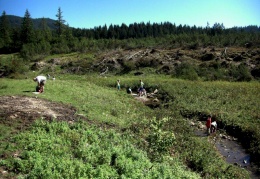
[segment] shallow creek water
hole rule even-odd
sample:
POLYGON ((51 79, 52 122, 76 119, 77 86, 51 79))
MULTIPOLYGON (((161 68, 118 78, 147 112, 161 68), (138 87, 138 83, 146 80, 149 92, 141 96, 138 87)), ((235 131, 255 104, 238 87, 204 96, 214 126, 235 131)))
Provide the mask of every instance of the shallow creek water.
MULTIPOLYGON (((239 166, 244 169, 248 170, 251 174, 252 175, 250 175, 252 179, 260 179, 260 173, 257 173, 257 166, 251 163, 250 158, 250 156, 246 151, 239 143, 236 139, 230 136, 224 135, 217 132, 216 134, 212 134, 215 136, 211 139, 213 140, 216 147, 219 152, 226 160, 226 162, 239 166)), ((195 130, 195 135, 202 137, 207 137, 207 135, 204 130, 195 130)))

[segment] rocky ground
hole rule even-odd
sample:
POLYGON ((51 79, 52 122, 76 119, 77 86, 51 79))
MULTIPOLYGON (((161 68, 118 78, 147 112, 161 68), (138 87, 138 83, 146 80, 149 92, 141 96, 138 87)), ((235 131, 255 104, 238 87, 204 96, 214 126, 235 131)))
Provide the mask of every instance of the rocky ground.
POLYGON ((259 77, 260 57, 260 49, 256 48, 252 49, 244 48, 220 48, 208 47, 194 50, 188 49, 150 49, 128 50, 115 50, 108 53, 102 53, 97 56, 98 62, 94 64, 91 68, 95 69, 99 69, 104 72, 108 69, 108 70, 113 71, 122 71, 122 69, 133 68, 145 67, 149 67, 156 68, 158 73, 166 73, 171 74, 175 67, 185 62, 192 64, 199 65, 209 65, 213 62, 219 62, 223 67, 227 67, 231 65, 236 65, 245 64, 253 74, 252 75, 259 77))

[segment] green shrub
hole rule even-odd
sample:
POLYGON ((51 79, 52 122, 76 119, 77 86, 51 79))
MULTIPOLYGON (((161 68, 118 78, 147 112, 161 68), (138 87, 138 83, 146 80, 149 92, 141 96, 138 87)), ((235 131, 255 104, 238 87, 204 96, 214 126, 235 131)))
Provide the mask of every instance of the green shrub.
POLYGON ((88 43, 86 39, 84 38, 83 38, 78 42, 78 46, 77 47, 79 52, 84 53, 86 53, 88 49, 88 47, 87 49, 88 45, 87 47, 88 43))
POLYGON ((50 51, 51 47, 49 43, 44 41, 42 41, 38 43, 34 43, 24 44, 22 47, 22 48, 20 52, 21 57, 27 60, 32 60, 36 57, 38 56, 42 56, 42 57, 46 56, 50 54, 50 51))
POLYGON ((147 140, 149 144, 149 152, 151 155, 151 160, 161 160, 164 154, 169 154, 170 149, 172 148, 175 142, 175 136, 173 132, 165 131, 163 129, 164 125, 168 120, 168 118, 159 119, 153 118, 150 122, 150 129, 149 134, 147 138, 147 140))
POLYGON ((69 53, 70 51, 70 50, 66 42, 65 41, 62 41, 58 42, 52 45, 52 49, 51 52, 52 54, 56 54, 69 53))
POLYGON ((12 56, 3 57, 0 61, 0 72, 1 76, 10 76, 12 74, 16 74, 16 77, 19 74, 23 74, 28 71, 28 68, 26 64, 22 59, 12 55, 12 56))
MULTIPOLYGON (((178 165, 173 167, 166 163, 151 163, 146 154, 130 143, 130 138, 126 135, 117 134, 114 130, 104 130, 96 129, 83 122, 76 123, 70 125, 65 122, 48 122, 39 120, 34 125, 31 131, 21 133, 13 137, 13 141, 21 150, 19 156, 1 160, 0 165, 5 167, 10 171, 12 171, 22 177, 33 178, 116 178, 155 178, 169 178, 177 176, 189 176, 193 178, 199 178, 196 174, 186 171, 178 165)), ((165 137, 172 142, 172 136, 166 137, 169 135, 159 131, 156 127, 154 130, 158 133, 160 137, 165 137)), ((162 142, 163 138, 156 138, 155 143, 157 146, 161 144, 167 148, 168 142, 162 142)))
POLYGON ((176 67, 175 72, 176 76, 180 78, 189 80, 194 81, 198 80, 198 76, 199 77, 194 66, 194 65, 187 63, 184 63, 180 64, 180 65, 176 67))
POLYGON ((190 42, 192 43, 188 44, 188 48, 187 46, 188 49, 197 50, 199 46, 199 44, 196 40, 196 42, 190 42))
POLYGON ((259 64, 256 68, 251 71, 251 75, 256 79, 260 80, 260 66, 259 64))
POLYGON ((232 65, 229 71, 230 75, 231 78, 235 81, 251 81, 252 79, 251 73, 250 72, 248 68, 248 67, 243 64, 238 65, 240 66, 236 66, 232 65))
POLYGON ((123 64, 123 68, 122 73, 128 73, 135 69, 136 67, 134 62, 130 61, 124 61, 123 64))

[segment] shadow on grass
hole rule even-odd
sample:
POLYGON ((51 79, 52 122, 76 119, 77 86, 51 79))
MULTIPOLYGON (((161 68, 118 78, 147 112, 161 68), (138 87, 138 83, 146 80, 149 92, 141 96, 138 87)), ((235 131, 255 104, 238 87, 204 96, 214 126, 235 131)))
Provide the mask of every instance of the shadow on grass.
POLYGON ((21 92, 27 93, 36 92, 33 90, 25 90, 27 91, 23 91, 21 92))

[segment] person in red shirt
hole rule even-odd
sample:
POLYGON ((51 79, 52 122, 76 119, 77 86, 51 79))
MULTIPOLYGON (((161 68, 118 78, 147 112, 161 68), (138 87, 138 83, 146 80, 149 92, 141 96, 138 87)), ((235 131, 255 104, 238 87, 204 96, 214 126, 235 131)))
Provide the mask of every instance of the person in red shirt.
POLYGON ((211 115, 208 115, 208 117, 206 123, 207 130, 207 134, 210 135, 211 129, 211 115))

